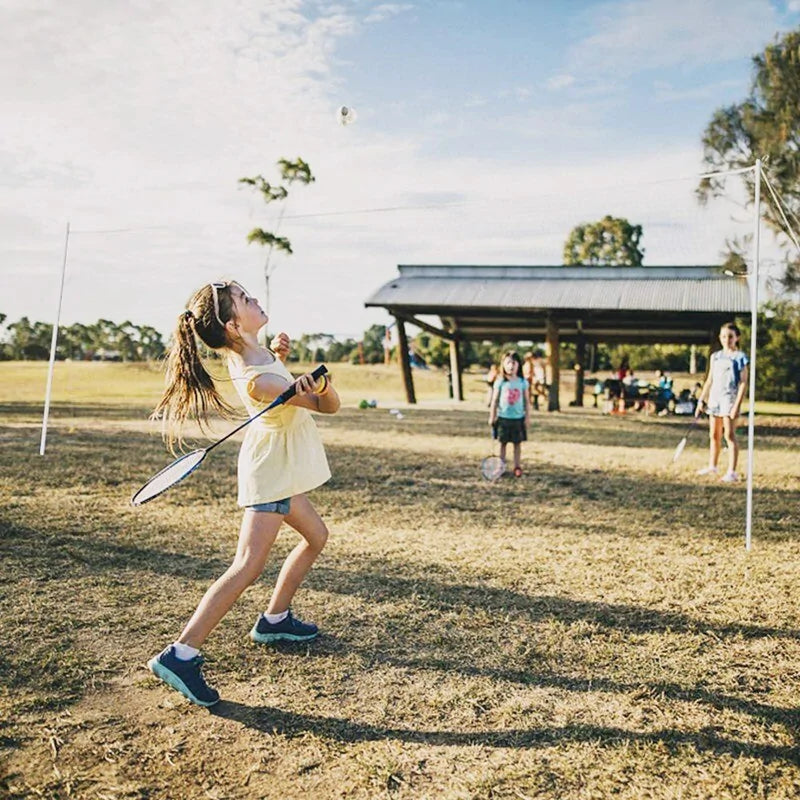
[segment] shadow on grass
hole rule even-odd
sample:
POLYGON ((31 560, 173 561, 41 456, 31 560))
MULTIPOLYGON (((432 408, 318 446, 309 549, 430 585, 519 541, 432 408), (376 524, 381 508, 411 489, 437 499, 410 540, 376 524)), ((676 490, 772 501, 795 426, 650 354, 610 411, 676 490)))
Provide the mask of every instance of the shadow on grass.
MULTIPOLYGON (((529 442, 563 442, 578 441, 584 445, 636 448, 673 448, 687 432, 692 420, 686 417, 655 418, 632 413, 621 417, 602 415, 594 409, 573 409, 561 414, 533 413, 529 434, 529 442)), ((347 408, 339 412, 334 421, 327 420, 323 423, 355 432, 372 431, 376 432, 403 431, 419 435, 433 435, 463 438, 488 435, 487 412, 468 409, 454 410, 419 408, 404 409, 402 423, 396 420, 383 409, 370 409, 360 410, 347 408)), ((800 438, 800 420, 796 417, 781 419, 773 418, 756 424, 754 432, 757 439, 757 448, 768 448, 779 443, 770 439, 800 438)), ((692 437, 704 443, 707 436, 707 421, 703 419, 692 437)), ((739 439, 746 438, 747 418, 741 418, 738 429, 739 439)))
MULTIPOLYGON (((75 403, 61 401, 50 403, 50 421, 55 424, 62 421, 68 421, 72 418, 94 418, 99 421, 106 420, 129 420, 146 421, 153 408, 143 405, 106 403, 75 403)), ((34 417, 40 421, 43 413, 43 403, 19 402, 0 403, 0 415, 9 420, 15 416, 26 418, 34 417)))
MULTIPOLYGON (((626 537, 667 536, 677 527, 708 535, 739 535, 744 525, 745 488, 703 481, 666 467, 660 474, 637 471, 635 451, 631 453, 630 468, 603 469, 591 462, 572 467, 547 463, 546 449, 542 461, 534 462, 522 480, 502 480, 490 486, 480 479, 476 462, 428 452, 359 445, 331 445, 327 447, 334 478, 314 494, 315 505, 331 504, 340 516, 357 516, 375 506, 387 514, 415 515, 424 520, 434 514, 446 523, 448 513, 474 512, 488 526, 531 527, 529 503, 535 495, 542 526, 575 528, 576 517, 566 518, 562 509, 572 506, 581 514, 580 527, 588 533, 626 537), (634 516, 626 510, 636 508, 634 516)), ((6 443, 0 474, 16 480, 29 480, 35 475, 37 487, 75 488, 85 496, 95 488, 120 486, 118 500, 127 498, 148 478, 172 459, 154 436, 144 433, 86 430, 70 435, 55 433, 53 454, 43 461, 36 452, 33 432, 23 440, 6 443)), ((201 471, 156 502, 163 505, 219 504, 220 495, 235 497, 236 446, 232 445, 205 462, 201 471)), ((754 537, 777 542, 793 536, 791 528, 800 504, 800 492, 758 486, 758 475, 754 492, 754 537)), ((572 430, 573 437, 585 433, 572 430)))
MULTIPOLYGON (((329 593, 351 595, 385 606, 384 622, 386 629, 400 630, 406 613, 392 609, 398 598, 413 596, 434 618, 435 638, 419 627, 402 637, 402 643, 378 649, 324 635, 315 648, 317 657, 358 654, 364 662, 412 670, 424 670, 569 691, 618 693, 645 692, 650 696, 706 705, 785 725, 794 732, 800 727, 800 712, 716 692, 699 686, 688 687, 666 682, 623 682, 602 676, 580 677, 556 674, 535 669, 498 667, 481 663, 480 646, 468 661, 450 654, 464 652, 464 642, 447 635, 447 625, 438 625, 435 620, 476 608, 503 616, 511 613, 531 623, 558 623, 589 622, 603 628, 636 635, 659 633, 711 634, 720 638, 800 638, 800 631, 740 623, 714 624, 685 614, 634 605, 577 600, 564 596, 529 595, 513 590, 482 585, 448 583, 430 576, 401 577, 390 573, 403 565, 365 558, 360 571, 320 565, 311 572, 305 586, 329 593)), ((206 558, 78 535, 48 535, 0 521, 0 551, 9 574, 23 574, 43 582, 58 581, 64 573, 74 578, 84 575, 95 580, 99 574, 111 573, 118 585, 124 584, 126 573, 139 582, 146 571, 179 578, 213 580, 229 566, 225 560, 206 558)), ((549 732, 513 731, 494 734, 454 734, 384 731, 380 735, 433 744, 485 743, 494 746, 530 747, 571 738, 573 728, 549 732)), ((0 660, 0 671, 11 685, 25 685, 25 677, 0 660)), ((346 737, 364 729, 352 723, 341 720, 330 722, 331 733, 337 729, 346 737)), ((239 711, 245 720, 261 715, 273 725, 272 710, 265 709, 239 711)), ((622 732, 610 729, 584 728, 612 740, 620 738, 622 732)), ((755 755, 750 746, 730 742, 740 748, 720 751, 755 755)), ((686 745, 696 740, 672 731, 686 745)), ((762 748, 764 753, 778 753, 780 749, 762 748)), ((646 741, 660 738, 634 734, 646 741)), ((306 729, 285 723, 295 732, 306 729)), ((492 645, 488 639, 476 645, 492 645)))
MULTIPOLYGON (((590 462, 580 467, 540 462, 531 463, 522 479, 504 478, 491 485, 480 479, 477 462, 440 455, 394 450, 389 457, 383 448, 362 446, 355 448, 337 445, 327 447, 334 477, 314 498, 334 497, 339 515, 364 513, 372 505, 406 518, 428 519, 435 513, 438 524, 447 524, 449 512, 474 512, 487 528, 532 528, 532 501, 535 505, 536 519, 543 528, 579 528, 587 533, 635 538, 651 536, 668 537, 673 529, 691 530, 702 536, 744 536, 745 485, 730 486, 665 467, 662 473, 636 471, 633 457, 630 468, 602 469, 590 462), (340 491, 357 486, 361 494, 355 499, 340 491)), ((792 523, 800 506, 800 491, 759 487, 756 482, 754 493, 754 536, 756 540, 779 541, 795 538, 792 523)), ((463 517, 453 517, 459 526, 463 517)))
POLYGON ((745 623, 717 624, 676 612, 664 611, 643 606, 576 600, 565 596, 529 595, 509 589, 480 585, 447 583, 427 577, 400 577, 386 573, 399 566, 376 560, 370 562, 363 571, 353 571, 317 565, 308 576, 304 585, 323 591, 358 596, 372 602, 389 602, 401 597, 415 597, 424 608, 442 613, 479 608, 492 613, 504 615, 511 611, 519 614, 534 622, 553 620, 564 622, 588 621, 608 629, 620 630, 634 634, 671 632, 696 634, 711 633, 720 637, 741 637, 745 638, 774 637, 800 639, 800 631, 745 623))
MULTIPOLYGON (((587 621, 605 628, 633 633, 712 633, 719 637, 761 638, 766 637, 800 639, 800 631, 745 623, 717 624, 677 612, 665 611, 642 606, 577 600, 565 596, 529 595, 509 589, 481 585, 448 583, 428 577, 401 577, 391 574, 392 570, 402 569, 404 565, 364 558, 362 571, 352 571, 335 567, 315 566, 303 585, 319 591, 356 596, 374 603, 395 603, 398 598, 414 596, 427 609, 442 613, 480 608, 496 614, 514 612, 533 622, 552 620, 563 622, 587 621)), ((66 568, 76 577, 78 567, 88 575, 140 571, 178 577, 212 580, 222 574, 229 565, 228 561, 115 542, 109 539, 78 535, 49 535, 35 529, 8 524, 0 518, 0 551, 10 572, 15 566, 41 581, 58 581, 66 568)))
POLYGON ((764 745, 721 737, 711 730, 694 732, 666 729, 650 732, 639 732, 619 728, 590 725, 573 725, 535 729, 510 729, 495 731, 444 731, 386 727, 363 724, 342 718, 300 714, 263 706, 251 706, 229 701, 222 701, 208 710, 212 715, 234 721, 248 728, 269 734, 278 733, 292 738, 309 734, 345 743, 396 740, 407 743, 434 746, 480 746, 523 749, 548 747, 576 743, 599 743, 609 747, 631 744, 661 744, 676 756, 683 747, 718 755, 756 758, 765 763, 776 762, 800 764, 800 748, 764 745))
POLYGON ((354 642, 332 644, 330 636, 322 636, 316 649, 318 655, 323 656, 327 648, 337 651, 355 652, 372 665, 387 665, 391 667, 414 671, 420 670, 438 672, 449 675, 457 674, 466 677, 481 678, 528 687, 546 688, 578 693, 638 694, 657 699, 666 699, 690 703, 700 703, 719 710, 731 711, 785 726, 794 739, 800 731, 800 709, 771 705, 695 686, 689 687, 662 681, 620 681, 596 675, 588 678, 524 669, 509 669, 483 666, 476 662, 468 663, 462 658, 432 656, 421 658, 413 656, 395 655, 387 650, 378 652, 361 648, 354 642))

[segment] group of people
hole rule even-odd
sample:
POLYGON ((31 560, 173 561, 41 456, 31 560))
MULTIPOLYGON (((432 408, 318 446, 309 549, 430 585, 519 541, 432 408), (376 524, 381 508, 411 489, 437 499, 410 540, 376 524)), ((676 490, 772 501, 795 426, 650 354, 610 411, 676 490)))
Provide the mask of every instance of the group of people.
POLYGON ((623 362, 619 369, 615 371, 610 379, 595 384, 595 407, 599 396, 606 393, 609 414, 625 413, 630 408, 635 411, 646 409, 650 412, 666 414, 671 401, 675 400, 672 379, 661 370, 656 370, 656 383, 652 385, 648 383, 643 385, 627 363, 623 362))
MULTIPOLYGON (((320 435, 309 411, 333 415, 341 404, 329 375, 316 380, 310 372, 295 380, 284 364, 290 352, 290 337, 280 332, 267 347, 259 344, 258 333, 269 320, 257 301, 236 281, 208 283, 193 294, 178 319, 168 359, 165 389, 153 415, 163 421, 167 442, 181 444, 181 425, 192 417, 203 424, 211 410, 228 417, 234 413, 203 366, 197 341, 225 357, 230 376, 251 418, 263 410, 293 382, 297 393, 285 403, 265 413, 249 425, 238 458, 238 503, 244 510, 233 564, 206 591, 179 637, 147 663, 157 677, 199 706, 212 706, 220 700, 219 693, 204 680, 200 647, 247 587, 257 580, 284 521, 302 537, 282 565, 268 604, 253 624, 248 637, 258 645, 284 640, 302 642, 318 636, 317 626, 294 617, 290 608, 293 597, 327 541, 328 529, 306 495, 331 477, 320 435)), ((730 323, 719 332, 723 349, 712 355, 709 373, 700 393, 697 414, 704 408, 710 419, 710 460, 700 474, 717 474, 723 434, 728 443, 728 469, 721 480, 735 482, 738 449, 734 431, 747 380, 747 358, 738 349, 739 330, 730 323)), ((515 350, 503 354, 497 375, 492 378, 488 418, 504 460, 508 443, 514 445, 514 476, 522 476, 521 443, 526 440, 532 405, 546 392, 544 362, 540 354, 530 353, 523 360, 515 350)))

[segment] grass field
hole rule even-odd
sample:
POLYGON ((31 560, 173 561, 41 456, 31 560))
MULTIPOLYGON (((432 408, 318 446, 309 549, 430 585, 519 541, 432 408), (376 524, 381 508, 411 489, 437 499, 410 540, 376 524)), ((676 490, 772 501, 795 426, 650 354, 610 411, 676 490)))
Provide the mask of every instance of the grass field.
POLYGON ((295 534, 284 531, 262 579, 244 595, 208 641, 206 674, 224 698, 211 712, 190 705, 150 677, 144 662, 175 637, 203 592, 233 558, 239 517, 235 504, 235 442, 219 449, 188 482, 139 510, 127 503, 135 487, 169 460, 147 415, 161 386, 158 371, 128 365, 58 364, 47 456, 37 455, 45 364, 0 364, 0 796, 14 798, 609 798, 796 798, 800 793, 800 418, 789 408, 758 406, 753 551, 743 550, 745 488, 693 477, 705 462, 704 437, 696 435, 676 468, 669 461, 687 421, 672 418, 604 417, 592 409, 537 414, 524 453, 526 475, 489 485, 480 480, 477 464, 490 450, 480 376, 467 377, 468 401, 457 407, 443 399, 443 375, 415 373, 422 403, 405 408, 396 367, 336 367, 346 405, 337 416, 317 418, 335 477, 311 496, 332 529, 328 546, 296 599, 295 610, 324 631, 312 645, 263 648, 246 637, 295 534), (379 399, 379 409, 361 411, 354 406, 363 397, 379 399), (387 411, 402 406, 400 422, 387 411))

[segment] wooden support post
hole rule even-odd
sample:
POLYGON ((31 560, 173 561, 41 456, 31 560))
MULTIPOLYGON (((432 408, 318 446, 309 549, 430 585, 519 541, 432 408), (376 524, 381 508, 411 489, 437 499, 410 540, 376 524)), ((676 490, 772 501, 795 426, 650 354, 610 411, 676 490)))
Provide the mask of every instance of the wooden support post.
POLYGON ((574 406, 583 407, 584 386, 585 376, 586 344, 584 335, 579 333, 576 348, 575 383, 575 391, 574 406))
POLYGON ((458 339, 451 339, 449 343, 450 353, 450 377, 452 389, 452 396, 454 400, 463 401, 462 364, 459 343, 458 339))
POLYGON ((560 371, 559 356, 559 333, 558 324, 552 317, 548 316, 547 320, 546 335, 546 350, 547 356, 550 366, 550 383, 548 395, 548 411, 560 411, 559 394, 560 371))
POLYGON ((690 344, 689 374, 693 375, 697 373, 697 348, 696 344, 690 344))
POLYGON ((416 400, 410 362, 408 341, 404 323, 402 319, 395 317, 398 330, 399 347, 399 354, 407 400, 408 404, 416 404, 416 400))

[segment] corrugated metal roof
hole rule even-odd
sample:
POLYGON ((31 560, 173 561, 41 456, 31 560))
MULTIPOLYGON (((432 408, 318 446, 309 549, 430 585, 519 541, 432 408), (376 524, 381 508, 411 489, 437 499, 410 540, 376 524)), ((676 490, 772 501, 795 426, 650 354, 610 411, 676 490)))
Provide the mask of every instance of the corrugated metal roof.
POLYGON ((432 313, 450 309, 514 309, 522 311, 565 309, 601 311, 698 312, 740 314, 749 312, 749 290, 745 279, 725 276, 718 267, 536 267, 522 266, 494 267, 462 265, 399 265, 400 276, 382 286, 365 302, 366 306, 399 307, 432 313))

